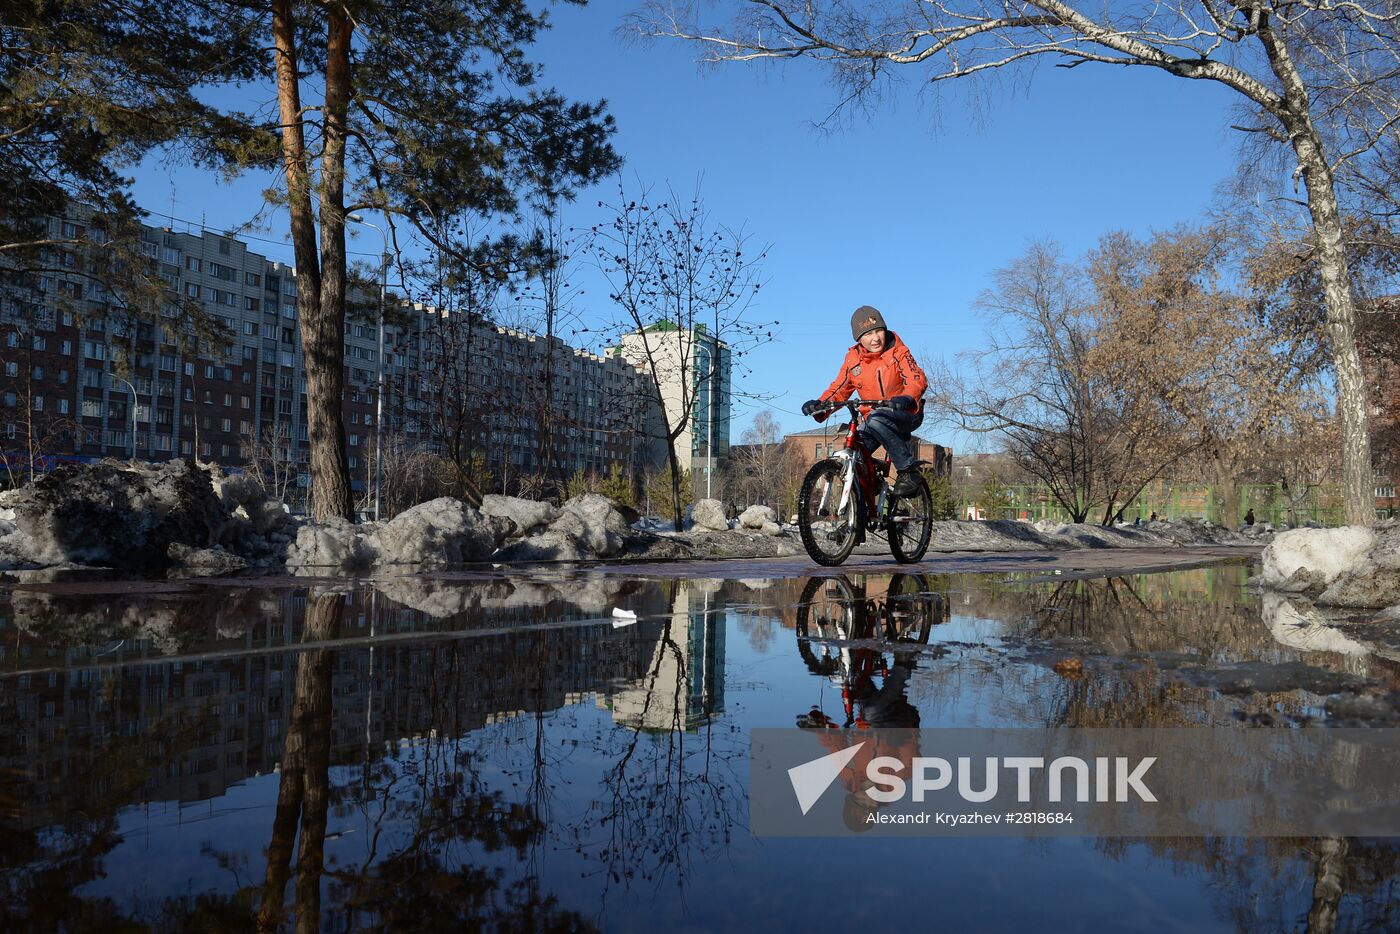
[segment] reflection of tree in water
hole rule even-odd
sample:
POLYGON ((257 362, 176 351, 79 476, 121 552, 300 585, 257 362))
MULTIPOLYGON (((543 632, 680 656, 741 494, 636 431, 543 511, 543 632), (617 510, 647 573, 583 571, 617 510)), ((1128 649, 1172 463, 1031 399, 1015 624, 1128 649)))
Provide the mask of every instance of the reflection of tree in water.
MULTIPOLYGON (((290 872, 294 842, 297 850, 295 908, 297 931, 319 930, 321 881, 327 815, 330 799, 329 767, 332 681, 331 677, 332 651, 324 649, 302 652, 298 658, 290 721, 285 740, 272 836, 267 853, 266 875, 258 918, 259 929, 273 929, 280 926, 284 914, 283 894, 290 872)), ((303 637, 309 642, 332 638, 341 623, 345 601, 338 592, 309 595, 303 637)))
MULTIPOLYGON (((349 929, 454 930, 486 924, 501 930, 577 930, 588 926, 575 913, 561 911, 553 898, 541 897, 534 875, 507 882, 503 870, 474 862, 471 853, 513 851, 518 861, 542 839, 546 826, 529 803, 508 803, 500 792, 490 792, 455 739, 434 740, 414 762, 366 764, 359 785, 340 789, 340 795, 373 812, 368 851, 361 866, 327 867, 324 862, 327 810, 333 795, 329 767, 332 714, 333 651, 304 651, 298 661, 294 701, 283 755, 278 800, 257 921, 260 930, 279 929, 290 914, 297 932, 319 930, 323 914, 340 915, 349 929), (329 880, 333 908, 323 912, 321 894, 322 878, 329 880), (294 868, 293 905, 285 905, 285 892, 294 868)), ((340 623, 345 604, 339 594, 322 594, 307 601, 306 639, 328 638, 340 623)), ((429 703, 439 710, 462 709, 449 695, 470 688, 466 672, 449 663, 445 671, 430 668, 429 703)), ((457 660, 456 645, 448 657, 457 660)))
POLYGON ((1112 859, 1123 860, 1140 849, 1181 869, 1194 865, 1213 882, 1208 889, 1218 917, 1226 919, 1242 931, 1304 931, 1314 934, 1333 932, 1389 931, 1400 929, 1400 841, 1387 839, 1297 838, 1167 838, 1145 839, 1106 838, 1095 841, 1096 849, 1112 859))
POLYGON ((1096 648, 1119 654, 1138 652, 1187 652, 1203 657, 1269 657, 1279 649, 1266 628, 1261 625, 1258 605, 1234 598, 1242 581, 1232 580, 1241 570, 1230 567, 1179 572, 1186 580, 1161 581, 1160 575, 1123 578, 1068 580, 1031 591, 1019 635, 1043 639, 1085 638, 1096 648))
MULTIPOLYGON (((1096 841, 1096 849, 1119 860, 1139 847, 1178 866, 1196 865, 1216 883, 1209 888, 1220 915, 1244 930, 1328 932, 1338 930, 1394 930, 1400 846, 1396 841, 1206 838, 1131 840, 1110 838, 1096 841)), ((1095 650, 1118 654, 1184 653, 1207 663, 1253 660, 1276 662, 1296 657, 1297 653, 1279 645, 1261 621, 1257 605, 1238 597, 1241 569, 1226 567, 1169 575, 1061 582, 1034 595, 1019 634, 1037 639, 1082 639, 1095 650)), ((1114 728, 1196 726, 1231 721, 1237 712, 1300 713, 1307 703, 1299 691, 1257 692, 1222 705, 1217 690, 1166 679, 1150 664, 1115 672, 1112 677, 1059 678, 1060 689, 1046 719, 1047 725, 1114 728)), ((1339 669, 1346 661, 1321 653, 1308 653, 1307 662, 1339 669)))
MULTIPOLYGON (((721 856, 747 817, 746 779, 739 772, 748 759, 744 732, 728 721, 699 717, 688 707, 693 681, 706 676, 681 641, 683 623, 674 616, 663 624, 657 652, 640 685, 641 710, 630 715, 636 729, 614 728, 625 736, 619 751, 614 736, 600 737, 600 752, 616 761, 603 775, 603 795, 571 829, 577 853, 598 863, 595 873, 604 875, 604 897, 613 884, 627 886, 638 879, 655 883, 673 882, 682 898, 689 864, 696 855, 721 856)), ((690 619, 689 626, 722 626, 723 614, 717 619, 707 614, 702 620, 690 619)))

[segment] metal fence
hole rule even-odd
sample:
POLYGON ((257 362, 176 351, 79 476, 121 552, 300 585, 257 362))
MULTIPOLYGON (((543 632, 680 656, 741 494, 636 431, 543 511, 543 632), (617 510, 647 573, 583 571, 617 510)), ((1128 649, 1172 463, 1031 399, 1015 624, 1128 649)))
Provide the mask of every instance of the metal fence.
MULTIPOLYGON (((1290 507, 1289 495, 1279 484, 1240 484, 1235 488, 1240 522, 1252 510, 1256 522, 1276 525, 1315 522, 1325 526, 1345 525, 1341 489, 1336 484, 1310 488, 1305 495, 1296 496, 1290 507)), ((1148 487, 1123 513, 1124 521, 1147 520, 1155 513, 1158 518, 1173 519, 1189 518, 1206 519, 1216 524, 1224 524, 1228 504, 1215 486, 1167 483, 1158 483, 1148 487)), ((1070 522, 1069 513, 1057 503, 1047 487, 1040 485, 1008 485, 1006 489, 1013 506, 996 515, 983 514, 983 518, 1019 518, 1034 521, 1045 519, 1070 522)), ((970 508, 976 505, 976 489, 963 489, 960 516, 968 517, 970 508)), ((1100 522, 1105 508, 1101 506, 1091 512, 1088 521, 1100 522)))

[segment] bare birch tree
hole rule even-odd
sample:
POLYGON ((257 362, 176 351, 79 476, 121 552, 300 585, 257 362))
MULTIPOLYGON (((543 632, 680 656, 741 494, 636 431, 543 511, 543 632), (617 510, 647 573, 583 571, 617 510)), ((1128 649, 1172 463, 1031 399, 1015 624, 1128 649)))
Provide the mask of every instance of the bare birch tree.
POLYGON ((289 494, 295 489, 299 476, 299 467, 295 455, 297 446, 292 442, 290 429, 286 422, 276 421, 264 425, 261 432, 249 432, 240 437, 240 449, 247 471, 259 484, 268 495, 282 502, 287 502, 289 494))
MULTIPOLYGON (((660 416, 657 432, 670 468, 673 520, 677 530, 681 529, 683 504, 680 440, 695 428, 697 405, 706 406, 706 427, 723 416, 729 401, 717 391, 724 373, 756 346, 772 337, 767 325, 751 322, 745 317, 761 287, 761 266, 767 251, 747 252, 745 233, 713 222, 698 192, 686 203, 671 193, 668 201, 653 202, 645 190, 633 200, 620 188, 616 204, 600 203, 609 219, 593 227, 587 251, 606 280, 616 317, 610 333, 621 344, 621 353, 643 372, 643 390, 660 416)), ((699 439, 713 468, 716 454, 711 438, 699 439)))
POLYGON ((638 17, 641 32, 695 42, 709 61, 813 59, 828 65, 847 102, 870 101, 897 70, 909 66, 933 83, 977 76, 1047 60, 1066 68, 1092 63, 1154 69, 1175 77, 1216 82, 1236 93, 1250 117, 1236 128, 1288 147, 1296 161, 1293 186, 1303 185, 1314 253, 1322 283, 1341 423, 1347 522, 1368 525, 1374 520, 1366 382, 1356 342, 1356 302, 1349 273, 1339 193, 1400 122, 1397 21, 1400 11, 1392 1, 1293 3, 1282 0, 1183 0, 1151 5, 1076 5, 1066 0, 940 0, 863 6, 823 0, 748 0, 730 25, 712 28, 695 20, 694 7, 653 3, 638 17))
POLYGON ((781 427, 771 411, 765 409, 756 416, 751 426, 741 435, 741 447, 734 449, 729 472, 732 492, 743 496, 746 505, 759 504, 773 506, 786 516, 793 497, 789 495, 800 482, 801 466, 783 442, 781 427))

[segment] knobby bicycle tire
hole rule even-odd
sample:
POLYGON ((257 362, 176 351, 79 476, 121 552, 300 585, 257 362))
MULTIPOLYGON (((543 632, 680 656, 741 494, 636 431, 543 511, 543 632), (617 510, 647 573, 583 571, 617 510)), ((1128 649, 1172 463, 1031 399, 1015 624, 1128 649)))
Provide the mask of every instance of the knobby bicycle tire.
POLYGON ((919 490, 910 497, 902 497, 896 501, 886 526, 891 553, 900 563, 914 563, 922 559, 930 543, 932 524, 932 510, 931 493, 925 478, 919 475, 919 490), (919 530, 911 543, 897 527, 896 519, 900 518, 900 512, 903 508, 909 510, 909 524, 918 524, 919 530))
MULTIPOLYGON (((804 547, 812 559, 822 566, 838 566, 849 557, 863 529, 863 515, 858 490, 854 484, 843 517, 833 512, 825 513, 835 519, 843 519, 847 523, 844 541, 837 543, 833 540, 834 529, 814 528, 812 510, 822 507, 820 501, 823 495, 840 497, 843 480, 844 464, 835 458, 827 458, 813 465, 804 478, 799 496, 798 509, 799 528, 804 547), (825 478, 830 482, 830 488, 822 488, 821 481, 825 478)), ((834 510, 836 505, 828 501, 826 509, 834 510)))

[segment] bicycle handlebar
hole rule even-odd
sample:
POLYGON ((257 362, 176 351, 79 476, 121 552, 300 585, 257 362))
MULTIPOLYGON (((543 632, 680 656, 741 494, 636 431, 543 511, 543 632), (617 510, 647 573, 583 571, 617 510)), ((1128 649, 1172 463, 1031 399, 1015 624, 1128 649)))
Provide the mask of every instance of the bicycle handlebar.
POLYGON ((892 405, 893 399, 852 399, 839 402, 832 401, 822 402, 813 410, 813 414, 825 412, 833 412, 844 407, 852 409, 853 414, 857 407, 871 406, 875 407, 892 405))

